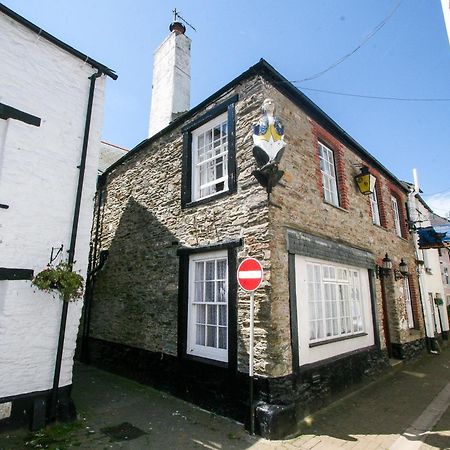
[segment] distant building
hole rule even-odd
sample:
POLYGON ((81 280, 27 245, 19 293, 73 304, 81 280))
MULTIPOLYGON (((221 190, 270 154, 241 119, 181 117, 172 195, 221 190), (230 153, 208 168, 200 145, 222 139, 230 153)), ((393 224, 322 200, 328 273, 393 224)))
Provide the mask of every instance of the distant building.
POLYGON ((418 268, 423 310, 427 336, 431 339, 430 346, 433 350, 437 349, 433 341, 442 338, 447 340, 449 335, 449 321, 445 301, 445 293, 443 279, 441 258, 442 252, 448 250, 445 248, 440 248, 427 245, 420 237, 424 230, 428 230, 435 226, 445 225, 449 225, 449 222, 435 214, 420 195, 416 194, 412 200, 413 204, 410 210, 410 219, 414 227, 418 232, 416 236, 417 242, 417 256, 419 263, 418 268))
POLYGON ((94 195, 96 183, 106 77, 117 78, 112 70, 59 40, 0 3, 0 86, 0 234, 0 426, 29 422, 32 428, 42 427, 49 420, 73 415, 73 406, 70 398, 73 358, 82 302, 64 303, 56 296, 39 291, 30 284, 30 280, 53 260, 53 265, 62 260, 75 263, 74 270, 86 277, 94 195))
MULTIPOLYGON (((444 290, 444 303, 448 314, 450 314, 450 246, 448 245, 437 249, 439 255, 440 265, 440 272, 442 277, 442 281, 444 290)), ((430 216, 430 220, 431 226, 436 227, 440 227, 445 226, 450 228, 450 221, 433 213, 430 216)))
POLYGON ((106 171, 106 169, 126 154, 128 150, 119 146, 103 141, 101 141, 100 146, 99 160, 98 171, 100 175, 106 171))

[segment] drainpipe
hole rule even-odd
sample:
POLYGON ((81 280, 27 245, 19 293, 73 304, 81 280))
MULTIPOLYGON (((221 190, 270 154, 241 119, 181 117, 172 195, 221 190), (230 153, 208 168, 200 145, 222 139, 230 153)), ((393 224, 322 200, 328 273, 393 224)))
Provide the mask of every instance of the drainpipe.
MULTIPOLYGON (((71 268, 74 262, 75 250, 83 187, 88 146, 89 136, 96 79, 104 74, 99 70, 98 72, 89 77, 90 81, 90 85, 86 117, 81 159, 79 166, 79 173, 72 227, 71 239, 68 254, 68 263, 71 268)), ((57 418, 58 395, 58 390, 64 345, 64 341, 68 309, 68 301, 63 301, 57 350, 52 391, 49 415, 49 420, 53 421, 57 418)))
POLYGON ((98 246, 101 215, 101 206, 103 201, 105 181, 101 175, 98 179, 97 188, 97 201, 96 218, 94 236, 92 237, 93 245, 90 252, 87 279, 84 300, 83 323, 82 327, 81 344, 80 358, 82 362, 89 363, 90 361, 88 350, 88 344, 93 293, 95 281, 95 274, 102 269, 107 257, 107 252, 102 258, 102 252, 100 252, 100 260, 97 266, 98 252, 98 246))

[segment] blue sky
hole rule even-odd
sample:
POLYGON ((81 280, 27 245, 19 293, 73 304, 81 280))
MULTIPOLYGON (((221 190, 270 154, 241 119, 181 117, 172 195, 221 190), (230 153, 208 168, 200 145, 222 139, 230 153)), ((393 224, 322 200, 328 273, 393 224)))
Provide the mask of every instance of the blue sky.
MULTIPOLYGON (((155 0, 134 0, 127 2, 112 0, 58 0, 3 0, 4 4, 60 39, 115 70, 119 76, 117 81, 108 80, 106 94, 103 139, 131 149, 147 136, 148 120, 150 105, 153 52, 167 35, 174 6, 180 11, 182 16, 196 27, 197 32, 187 29, 192 40, 192 76, 191 107, 196 105, 263 57, 289 80, 302 80, 325 69, 356 48, 393 10, 400 0, 287 0, 283 1, 179 0, 175 3, 155 0)), ((381 29, 356 52, 334 68, 317 78, 296 85, 400 179, 411 180, 413 166, 418 169, 420 183, 426 199, 439 215, 450 212, 450 101, 413 102, 381 100, 335 95, 307 90, 314 89, 381 97, 450 99, 450 49, 439 0, 402 0, 397 10, 381 29)))

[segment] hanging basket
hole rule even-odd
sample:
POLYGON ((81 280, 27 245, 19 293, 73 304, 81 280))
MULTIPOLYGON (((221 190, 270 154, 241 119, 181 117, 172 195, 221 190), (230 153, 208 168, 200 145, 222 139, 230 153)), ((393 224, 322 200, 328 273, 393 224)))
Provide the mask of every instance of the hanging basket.
POLYGON ((54 267, 50 265, 45 269, 37 274, 32 281, 32 284, 40 290, 47 292, 59 291, 60 298, 66 302, 75 301, 81 297, 83 293, 84 281, 83 277, 80 274, 73 272, 71 266, 66 262, 61 262, 56 266, 54 267))

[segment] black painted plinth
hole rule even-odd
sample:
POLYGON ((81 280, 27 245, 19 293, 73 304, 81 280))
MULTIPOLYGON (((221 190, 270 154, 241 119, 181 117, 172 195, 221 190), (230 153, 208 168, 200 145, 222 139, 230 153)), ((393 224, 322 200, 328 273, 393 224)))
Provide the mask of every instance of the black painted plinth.
POLYGON ((426 338, 422 338, 409 342, 400 344, 398 343, 392 343, 392 356, 397 359, 406 360, 410 360, 420 356, 427 347, 431 346, 432 351, 434 347, 433 342, 426 343, 426 338))
MULTIPOLYGON (((89 361, 94 365, 145 384, 151 385, 204 408, 229 417, 244 423, 248 430, 250 417, 249 402, 248 376, 235 370, 194 361, 160 353, 155 353, 121 344, 90 338, 88 343, 89 361)), ((355 384, 366 381, 388 367, 387 354, 374 346, 360 351, 353 352, 315 364, 299 368, 298 372, 282 377, 272 378, 254 377, 256 420, 256 432, 266 439, 281 439, 298 432, 297 424, 309 414, 332 402, 355 384)))
MULTIPOLYGON (((0 420, 0 432, 14 429, 25 426, 34 431, 42 428, 49 423, 48 415, 51 398, 51 390, 35 392, 8 397, 0 398, 0 403, 12 402, 11 417, 0 420)), ((56 419, 64 422, 75 420, 77 415, 75 405, 71 397, 72 384, 58 389, 58 407, 56 419)))

